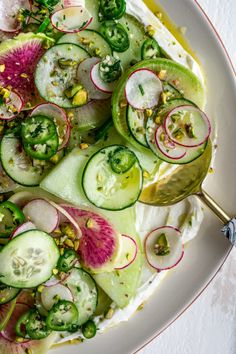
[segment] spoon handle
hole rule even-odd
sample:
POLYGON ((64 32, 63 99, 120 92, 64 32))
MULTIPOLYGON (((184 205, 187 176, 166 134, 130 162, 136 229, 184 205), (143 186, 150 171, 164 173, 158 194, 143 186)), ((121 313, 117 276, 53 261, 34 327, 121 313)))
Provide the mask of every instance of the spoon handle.
POLYGON ((227 238, 228 238, 232 245, 236 246, 236 218, 231 218, 214 200, 203 190, 200 191, 200 192, 196 194, 205 205, 217 216, 224 225, 224 226, 221 231, 222 231, 227 238))

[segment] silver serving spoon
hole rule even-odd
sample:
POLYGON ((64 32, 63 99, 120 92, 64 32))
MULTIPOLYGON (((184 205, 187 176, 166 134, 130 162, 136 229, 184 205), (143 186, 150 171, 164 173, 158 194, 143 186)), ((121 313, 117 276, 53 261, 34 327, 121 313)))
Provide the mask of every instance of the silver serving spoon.
POLYGON ((236 218, 232 218, 208 195, 202 188, 202 184, 209 170, 212 154, 212 146, 210 141, 205 151, 201 157, 190 163, 185 165, 180 165, 173 174, 158 182, 152 184, 144 189, 140 197, 140 201, 146 204, 156 206, 165 206, 172 205, 182 200, 191 195, 196 195, 221 221, 224 225, 222 231, 229 240, 232 245, 236 245, 236 218))

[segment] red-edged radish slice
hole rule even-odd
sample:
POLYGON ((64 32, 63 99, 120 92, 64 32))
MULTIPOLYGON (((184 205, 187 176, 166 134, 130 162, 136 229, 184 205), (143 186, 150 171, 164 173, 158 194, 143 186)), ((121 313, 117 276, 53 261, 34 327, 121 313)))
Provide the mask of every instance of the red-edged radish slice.
POLYGON ((99 66, 100 68, 100 62, 99 62, 94 65, 93 66, 91 70, 90 75, 91 80, 97 89, 105 93, 112 94, 116 86, 117 82, 118 81, 110 82, 112 83, 107 83, 103 81, 100 75, 100 71, 99 66))
POLYGON ((155 141, 158 148, 165 156, 171 159, 176 160, 183 158, 186 154, 186 148, 180 146, 176 144, 170 139, 165 130, 162 126, 161 126, 157 128, 155 135, 155 141))
POLYGON ((150 266, 158 270, 165 270, 170 269, 176 266, 181 260, 184 254, 184 249, 181 236, 181 233, 178 229, 171 226, 164 226, 156 229, 150 232, 147 236, 144 242, 145 253, 148 262, 150 266), (160 255, 164 253, 166 255, 160 255))
POLYGON ((170 112, 166 118, 164 123, 164 127, 168 135, 172 141, 181 146, 188 147, 196 147, 202 145, 209 138, 211 131, 211 125, 209 120, 205 113, 196 107, 190 105, 186 105, 177 107, 170 112))
POLYGON ((20 95, 13 91, 11 91, 9 98, 5 99, 3 104, 1 105, 0 106, 0 119, 3 120, 10 120, 16 117, 21 111, 23 107, 23 101, 20 96, 20 95))
POLYGON ((77 77, 79 81, 85 88, 88 92, 88 95, 89 99, 95 99, 99 100, 106 99, 110 97, 110 94, 103 92, 96 87, 93 83, 91 79, 90 74, 92 67, 99 62, 100 62, 100 58, 92 57, 94 58, 90 58, 86 59, 78 66, 77 77))
POLYGON ((126 268, 133 263, 136 258, 138 249, 136 241, 131 237, 126 235, 121 235, 121 243, 120 245, 121 249, 121 253, 119 257, 115 263, 115 269, 118 270, 124 269, 126 268))
POLYGON ((44 287, 41 294, 41 298, 42 304, 46 310, 50 310, 54 304, 58 301, 58 299, 62 300, 73 301, 73 297, 71 292, 67 286, 61 284, 57 284, 57 285, 46 287, 44 287))
POLYGON ((50 287, 50 286, 54 286, 60 283, 61 281, 62 280, 58 277, 52 276, 49 280, 44 283, 43 282, 43 286, 50 287))
POLYGON ((55 104, 51 103, 42 103, 44 104, 40 104, 33 109, 31 113, 31 116, 39 115, 41 114, 50 118, 53 119, 57 127, 57 131, 59 138, 59 150, 63 149, 67 144, 70 137, 70 124, 68 120, 68 118, 65 111, 61 108, 55 104))
MULTIPOLYGON (((10 342, 16 342, 17 344, 17 335, 15 331, 15 327, 17 322, 21 316, 28 312, 30 308, 27 304, 20 303, 16 303, 13 313, 7 325, 4 330, 1 331, 1 335, 7 340, 10 342)), ((19 343, 22 344, 22 341, 25 343, 29 341, 28 339, 22 339, 23 340, 19 343)))
POLYGON ((66 222, 64 221, 69 221, 73 226, 75 229, 77 233, 77 237, 80 238, 82 237, 82 232, 80 227, 77 222, 66 209, 64 206, 61 206, 57 204, 52 201, 48 201, 53 207, 57 209, 60 214, 60 218, 59 223, 66 222))
POLYGON ((37 228, 42 231, 49 233, 53 232, 57 227, 59 222, 59 214, 56 208, 53 207, 47 200, 41 199, 34 199, 26 204, 23 209, 23 212, 27 219, 34 223, 37 228))
POLYGON ((156 74, 152 71, 148 69, 138 69, 131 74, 128 79, 125 88, 125 92, 126 98, 129 104, 136 109, 140 109, 141 110, 146 109, 150 109, 154 107, 158 104, 160 96, 163 90, 161 81, 156 74))
POLYGON ((55 12, 51 15, 51 20, 52 26, 58 30, 58 31, 68 33, 74 33, 79 32, 83 30, 90 25, 93 19, 93 18, 89 12, 85 7, 81 6, 70 6, 63 9, 61 9, 55 12))
POLYGON ((28 0, 6 0, 0 2, 0 30, 7 32, 16 32, 20 30, 22 26, 22 22, 21 24, 18 19, 18 15, 20 14, 20 10, 23 9, 31 10, 31 2, 28 0))
POLYGON ((29 221, 30 222, 26 222, 16 228, 13 233, 11 238, 13 238, 24 232, 31 230, 36 229, 36 227, 33 223, 29 221))
POLYGON ((81 259, 85 267, 93 270, 93 272, 109 271, 113 271, 117 255, 119 254, 120 241, 115 230, 108 220, 107 220, 102 216, 91 211, 85 210, 70 206, 63 206, 66 210, 76 221, 79 225, 81 229, 83 235, 80 241, 79 254, 80 252, 81 259))

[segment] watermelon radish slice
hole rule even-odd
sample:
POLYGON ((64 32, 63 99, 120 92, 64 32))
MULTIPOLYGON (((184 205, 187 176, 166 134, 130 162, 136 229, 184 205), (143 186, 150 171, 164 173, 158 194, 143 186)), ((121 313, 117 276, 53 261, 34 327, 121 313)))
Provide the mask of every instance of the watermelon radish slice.
POLYGON ((119 239, 117 236, 116 232, 110 223, 102 216, 95 213, 91 211, 83 210, 75 207, 69 206, 63 206, 68 213, 74 218, 79 225, 81 229, 82 233, 82 237, 80 241, 79 253, 82 261, 85 267, 90 269, 94 272, 112 271, 114 268, 115 260, 119 250, 119 239))
MULTIPOLYGON (((21 303, 16 303, 14 310, 10 319, 7 324, 7 325, 1 332, 1 336, 8 341, 17 343, 17 335, 15 331, 15 327, 17 322, 21 316, 28 312, 30 308, 28 305, 21 303)), ((22 339, 21 343, 25 343, 29 341, 28 339, 24 340, 22 339)))
POLYGON ((189 105, 175 107, 167 116, 164 123, 164 127, 168 135, 173 142, 181 146, 188 147, 197 147, 203 144, 209 138, 211 131, 211 125, 209 120, 205 113, 196 107, 189 105))
POLYGON ((55 12, 51 15, 51 22, 52 26, 58 30, 58 31, 68 33, 75 33, 79 32, 83 30, 87 27, 89 26, 93 19, 88 10, 82 6, 70 6, 63 9, 61 9, 55 12))
POLYGON ((176 144, 170 139, 165 130, 165 129, 161 126, 157 128, 155 136, 155 139, 157 147, 164 155, 171 159, 176 160, 183 158, 186 154, 186 148, 180 146, 176 144))
POLYGON ((96 87, 92 81, 90 75, 92 67, 100 61, 100 59, 95 57, 90 58, 86 59, 78 66, 77 77, 80 83, 85 87, 88 92, 88 95, 89 99, 93 99, 98 100, 106 99, 110 97, 110 94, 103 92, 96 87))
POLYGON ((22 233, 26 231, 32 230, 37 228, 36 227, 33 223, 29 221, 30 222, 26 222, 21 225, 17 227, 13 233, 11 238, 13 238, 22 233))
POLYGON ((145 253, 147 261, 151 267, 159 271, 164 270, 170 269, 176 266, 180 262, 183 257, 184 253, 184 249, 181 237, 181 233, 178 229, 171 226, 165 226, 152 230, 147 236, 144 242, 145 253))
POLYGON ((21 24, 18 20, 17 18, 21 9, 24 9, 31 10, 31 4, 29 0, 9 0, 5 1, 1 1, 0 4, 0 30, 7 32, 16 32, 20 30, 21 28, 21 24))
POLYGON ((30 307, 33 307, 34 303, 34 295, 33 290, 29 289, 30 290, 22 290, 19 295, 18 295, 16 300, 17 302, 18 303, 25 304, 30 307))
POLYGON ((65 111, 61 108, 55 104, 51 103, 43 103, 45 104, 40 104, 34 108, 32 112, 31 111, 31 116, 38 115, 43 115, 49 117, 54 120, 55 123, 57 127, 57 131, 59 138, 59 150, 63 149, 67 144, 70 137, 70 125, 65 111))
POLYGON ((92 66, 90 74, 91 80, 97 89, 103 92, 108 94, 112 94, 116 86, 117 82, 118 81, 116 81, 109 83, 103 81, 100 75, 100 71, 99 66, 100 68, 100 62, 99 62, 92 66))
POLYGON ((115 263, 115 269, 118 270, 124 269, 126 268, 133 263, 136 258, 138 250, 138 247, 136 241, 131 237, 127 235, 121 235, 121 240, 120 249, 121 247, 120 255, 115 263))
POLYGON ((57 299, 64 300, 65 300, 73 302, 73 298, 72 294, 70 290, 67 286, 61 284, 57 284, 57 285, 46 287, 43 288, 41 295, 41 299, 43 307, 47 310, 50 310, 54 304, 59 300, 57 299))
POLYGON ((140 109, 141 110, 146 109, 150 109, 154 107, 158 104, 160 96, 163 90, 162 83, 156 74, 152 71, 148 69, 138 69, 131 74, 128 79, 125 88, 125 92, 126 98, 129 104, 136 109, 140 109))
POLYGON ((59 214, 56 208, 55 208, 47 201, 43 199, 34 199, 26 204, 23 209, 23 212, 26 217, 30 222, 31 220, 36 227, 36 228, 42 231, 49 233, 53 232, 58 226, 59 222, 59 214))
POLYGON ((34 73, 38 62, 45 50, 43 47, 46 41, 54 41, 43 34, 22 33, 13 39, 0 43, 0 65, 4 65, 5 69, 0 74, 0 85, 4 87, 11 86, 13 90, 20 95, 24 103, 24 108, 28 108, 29 105, 34 106, 38 103, 39 97, 34 82, 34 73))
POLYGON ((0 310, 0 331, 4 330, 14 310, 16 304, 16 300, 14 298, 14 300, 8 303, 1 305, 0 310))
POLYGON ((23 107, 23 102, 21 97, 20 96, 20 95, 13 91, 11 91, 10 94, 9 99, 8 97, 0 107, 0 119, 5 120, 10 120, 16 117, 21 111, 23 107))

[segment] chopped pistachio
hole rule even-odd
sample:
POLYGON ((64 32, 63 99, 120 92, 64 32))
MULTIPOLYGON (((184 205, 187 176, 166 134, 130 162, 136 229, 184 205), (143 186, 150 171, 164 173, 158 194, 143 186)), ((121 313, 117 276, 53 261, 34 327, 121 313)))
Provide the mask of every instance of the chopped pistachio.
POLYGON ((65 245, 71 248, 74 248, 74 244, 72 240, 68 239, 66 239, 64 243, 65 243, 65 245))
POLYGON ((58 63, 59 67, 63 69, 69 67, 75 66, 79 63, 77 62, 72 59, 68 59, 60 58, 62 59, 58 59, 58 63))
POLYGON ((162 20, 163 16, 162 12, 158 12, 160 11, 156 12, 155 11, 155 16, 161 20, 162 20))
POLYGON ((89 228, 93 228, 94 226, 94 222, 92 218, 89 218, 86 222, 86 227, 89 228))
POLYGON ((143 173, 143 177, 145 178, 149 178, 150 177, 150 173, 148 171, 144 170, 143 173))
POLYGON ((155 29, 152 25, 148 25, 146 28, 146 33, 151 37, 153 37, 155 34, 155 29))
POLYGON ((54 268, 56 269, 53 269, 52 273, 55 275, 57 275, 59 271, 57 270, 59 269, 54 268))
POLYGON ((166 79, 167 71, 168 70, 160 70, 160 72, 158 74, 159 79, 161 80, 165 80, 166 79))
POLYGON ((74 239, 76 235, 75 231, 72 225, 67 223, 61 225, 61 229, 62 233, 72 239, 74 239))
POLYGON ((157 240, 154 246, 154 253, 158 256, 164 256, 169 254, 170 252, 170 246, 165 233, 163 233, 159 236, 158 236, 157 240))
POLYGON ((50 162, 54 163, 52 164, 57 164, 59 161, 59 156, 60 155, 56 154, 50 158, 50 162))
POLYGON ((145 110, 147 117, 151 117, 152 113, 153 115, 153 110, 151 109, 147 109, 145 110))
POLYGON ((124 108, 127 107, 127 102, 124 98, 123 100, 121 100, 119 104, 120 108, 124 108))
POLYGON ((52 85, 56 87, 59 86, 59 82, 55 81, 52 81, 52 85))
POLYGON ((0 71, 2 74, 5 70, 5 64, 0 64, 0 71))
POLYGON ((100 56, 101 54, 101 50, 99 48, 95 48, 94 51, 94 52, 96 56, 100 56))
POLYGON ((71 86, 64 91, 65 96, 69 99, 73 98, 77 92, 83 89, 83 86, 80 84, 76 84, 78 85, 71 86))
POLYGON ((79 146, 81 150, 84 150, 88 148, 90 146, 86 143, 81 143, 79 146))
POLYGON ((80 243, 79 240, 75 240, 74 243, 74 249, 76 252, 79 248, 80 243))
POLYGON ((107 319, 111 319, 112 318, 114 313, 114 309, 110 308, 106 314, 105 317, 107 319))
POLYGON ((72 104, 75 106, 82 106, 86 104, 87 104, 88 100, 88 93, 86 89, 84 88, 80 90, 75 94, 74 98, 73 96, 72 104))
POLYGON ((26 73, 22 73, 21 72, 20 77, 24 78, 28 78, 29 77, 26 73))
POLYGON ((37 289, 38 292, 41 293, 42 293, 42 292, 44 288, 43 284, 42 286, 41 284, 37 289))

